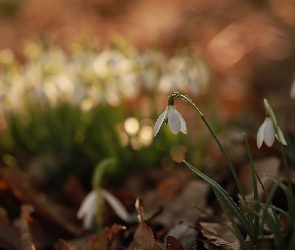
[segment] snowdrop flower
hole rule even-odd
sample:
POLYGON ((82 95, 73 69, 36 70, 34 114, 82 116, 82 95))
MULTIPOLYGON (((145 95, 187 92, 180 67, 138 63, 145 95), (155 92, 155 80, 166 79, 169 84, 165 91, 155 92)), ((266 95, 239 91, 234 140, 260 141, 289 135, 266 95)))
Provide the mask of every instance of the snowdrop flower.
POLYGON ((176 135, 180 131, 185 134, 187 133, 186 123, 184 119, 180 113, 175 109, 174 105, 168 105, 168 106, 164 112, 160 115, 155 124, 154 129, 154 136, 156 136, 161 126, 165 119, 168 119, 168 125, 172 133, 176 135))
POLYGON ((98 190, 94 190, 89 193, 84 199, 78 211, 77 215, 78 219, 83 219, 83 227, 86 229, 90 229, 98 210, 98 207, 103 205, 102 203, 104 198, 113 209, 118 216, 120 218, 125 221, 129 221, 130 217, 130 216, 126 209, 123 205, 117 198, 107 191, 102 189, 98 190))
POLYGON ((292 84, 290 92, 290 95, 293 100, 295 100, 295 80, 292 84))
POLYGON ((93 221, 97 212, 97 208, 100 202, 102 201, 100 193, 98 190, 93 190, 85 197, 78 211, 77 215, 78 219, 83 219, 83 227, 86 229, 90 229, 93 221))
POLYGON ((279 135, 278 136, 275 132, 275 129, 272 121, 270 117, 266 117, 264 122, 260 127, 257 134, 257 147, 259 148, 262 146, 263 140, 267 146, 270 147, 273 145, 275 138, 276 137, 283 145, 287 145, 287 143, 282 132, 280 128, 278 126, 278 131, 279 135))

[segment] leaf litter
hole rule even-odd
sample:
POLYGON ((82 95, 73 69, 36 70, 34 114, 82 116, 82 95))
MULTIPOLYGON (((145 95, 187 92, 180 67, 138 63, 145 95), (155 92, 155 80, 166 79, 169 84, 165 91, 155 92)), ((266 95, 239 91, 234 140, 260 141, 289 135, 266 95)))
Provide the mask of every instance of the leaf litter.
MULTIPOLYGON (((110 191, 126 208, 130 214, 136 214, 139 220, 127 223, 121 220, 108 204, 105 204, 104 220, 105 224, 104 233, 107 244, 107 249, 134 250, 139 249, 164 250, 201 249, 217 249, 232 250, 241 249, 241 245, 235 236, 228 228, 230 224, 213 197, 211 187, 206 183, 198 179, 186 167, 179 164, 178 167, 168 172, 159 169, 151 170, 146 173, 131 177, 127 180, 123 189, 110 191), (219 218, 222 223, 217 222, 214 217, 219 218)), ((94 231, 84 231, 81 222, 75 217, 79 204, 86 193, 77 177, 71 176, 60 193, 61 198, 67 197, 66 202, 62 202, 49 194, 39 191, 37 185, 30 180, 30 175, 18 168, 6 166, 0 169, 0 195, 4 203, 0 210, 0 246, 4 249, 55 249, 59 250, 76 249, 90 249, 103 250, 94 231), (15 218, 8 218, 6 210, 14 211, 15 218), (19 210, 14 209, 18 206, 19 210)), ((279 169, 280 161, 272 156, 258 161, 256 165, 259 174, 265 172, 275 177, 281 174, 279 169)), ((245 188, 249 186, 251 181, 248 163, 240 163, 237 170, 245 188)), ((287 236, 290 230, 288 221, 282 216, 280 216, 281 230, 287 236)), ((264 237, 260 237, 260 241, 270 240, 274 237, 269 233, 264 237)), ((225 176, 220 181, 225 188, 230 185, 225 176)), ((252 190, 248 189, 246 194, 249 198, 253 197, 252 190)), ((265 184, 268 189, 272 189, 273 183, 265 184)), ((232 194, 238 193, 236 189, 230 189, 232 194)))

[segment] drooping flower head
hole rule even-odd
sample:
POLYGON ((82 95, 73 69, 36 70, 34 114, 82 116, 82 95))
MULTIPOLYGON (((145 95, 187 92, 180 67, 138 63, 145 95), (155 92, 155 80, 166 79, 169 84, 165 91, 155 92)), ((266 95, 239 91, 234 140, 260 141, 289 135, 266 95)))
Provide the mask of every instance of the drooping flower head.
POLYGON ((83 219, 83 227, 86 229, 90 229, 95 217, 97 213, 97 208, 99 205, 97 204, 102 202, 102 199, 99 191, 95 190, 93 190, 86 196, 81 205, 77 213, 78 220, 79 219, 83 219))
POLYGON ((166 119, 168 120, 167 124, 169 127, 172 133, 176 135, 180 131, 185 134, 187 133, 186 123, 184 119, 180 113, 175 109, 174 102, 173 98, 172 97, 168 99, 168 105, 164 112, 159 116, 155 124, 154 129, 154 136, 156 136, 161 126, 166 119))
POLYGON ((110 206, 115 212, 118 216, 118 217, 124 221, 129 221, 130 216, 126 209, 123 205, 116 197, 106 190, 102 189, 100 190, 92 190, 84 199, 77 213, 78 220, 79 219, 83 219, 83 227, 88 230, 90 229, 94 221, 98 211, 98 207, 103 205, 105 199, 106 202, 107 201, 110 206))
POLYGON ((271 107, 267 101, 268 100, 264 99, 264 105, 266 109, 267 115, 264 122, 263 123, 260 127, 257 134, 257 147, 259 148, 262 146, 263 140, 267 146, 270 147, 272 146, 275 140, 276 137, 278 141, 284 145, 287 145, 287 143, 282 132, 277 123, 277 121, 274 113, 271 107))
POLYGON ((83 227, 86 229, 90 229, 94 221, 96 216, 103 216, 98 211, 104 206, 104 200, 108 202, 108 203, 119 217, 124 221, 128 221, 130 217, 126 209, 120 201, 113 195, 106 190, 101 188, 101 182, 102 176, 107 166, 111 164, 115 164, 115 160, 112 158, 107 158, 98 163, 93 174, 92 179, 92 186, 93 190, 85 197, 77 213, 77 216, 79 219, 83 219, 83 227))
POLYGON ((295 81, 294 81, 291 86, 290 93, 291 99, 295 100, 295 81))

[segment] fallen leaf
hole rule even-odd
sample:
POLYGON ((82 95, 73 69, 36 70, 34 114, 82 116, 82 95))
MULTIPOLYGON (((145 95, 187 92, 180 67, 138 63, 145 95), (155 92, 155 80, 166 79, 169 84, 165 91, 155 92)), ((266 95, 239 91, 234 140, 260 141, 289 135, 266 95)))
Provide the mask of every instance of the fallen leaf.
POLYGON ((29 204, 33 207, 36 214, 38 214, 48 221, 49 220, 57 225, 66 231, 74 235, 78 235, 82 233, 82 229, 71 222, 71 220, 67 219, 66 214, 62 214, 58 206, 51 202, 41 193, 37 192, 31 184, 29 177, 26 173, 19 169, 14 167, 5 167, 0 169, 0 179, 6 182, 7 186, 20 201, 24 203, 29 204))
POLYGON ((203 241, 206 249, 213 249, 232 250, 237 250, 241 249, 241 245, 239 241, 235 235, 228 229, 218 223, 202 222, 200 222, 201 228, 202 226, 201 232, 203 236, 207 239, 203 241))
POLYGON ((197 238, 198 232, 193 228, 183 224, 178 224, 169 230, 167 234, 167 240, 168 242, 168 237, 172 237, 171 236, 179 241, 179 243, 186 248, 191 248, 197 238))
POLYGON ((112 227, 105 227, 104 230, 106 236, 107 242, 107 248, 110 249, 112 244, 118 235, 121 231, 126 230, 126 228, 127 227, 116 224, 113 224, 112 227))
POLYGON ((58 243, 56 244, 55 249, 58 250, 73 250, 75 249, 71 247, 65 240, 61 239, 60 239, 58 243))
MULTIPOLYGON (((260 160, 254 162, 255 167, 263 185, 268 193, 274 185, 274 184, 275 183, 268 178, 263 174, 265 173, 275 178, 277 177, 279 173, 280 161, 277 157, 270 157, 260 160)), ((246 200, 254 200, 253 184, 252 177, 251 167, 249 163, 242 167, 239 173, 239 179, 241 183, 243 189, 246 195, 246 200)), ((257 179, 258 194, 260 202, 261 201, 265 201, 266 198, 263 190, 257 179)), ((240 203, 241 207, 242 203, 240 203)))
POLYGON ((36 249, 34 244, 32 238, 27 220, 30 215, 34 210, 32 206, 30 205, 24 204, 26 205, 22 205, 21 210, 20 233, 21 231, 21 249, 24 250, 34 250, 36 249))
POLYGON ((166 249, 167 250, 185 250, 185 249, 182 245, 179 240, 178 241, 175 237, 171 236, 169 236, 165 239, 167 240, 166 249))
POLYGON ((155 219, 155 222, 163 225, 169 227, 173 227, 181 222, 185 223, 189 225, 197 221, 201 214, 193 205, 196 204, 199 208, 205 209, 207 202, 207 195, 210 188, 209 184, 203 181, 198 180, 194 180, 185 184, 185 186, 179 191, 177 196, 170 200, 169 201, 157 198, 152 204, 156 204, 164 207, 164 211, 160 216, 155 219))
POLYGON ((180 190, 181 184, 177 177, 168 177, 158 183, 157 188, 157 192, 159 196, 160 199, 169 200, 173 199, 177 194, 178 191, 180 190))
POLYGON ((139 224, 134 234, 134 241, 130 249, 140 249, 141 246, 144 250, 164 250, 156 243, 152 229, 149 226, 148 227, 144 221, 144 210, 142 206, 141 201, 138 197, 135 204, 139 222, 139 224))
POLYGON ((96 235, 91 235, 86 247, 86 250, 103 250, 100 247, 100 245, 98 239, 96 235))
MULTIPOLYGON (((264 175, 263 174, 265 173, 275 178, 278 174, 280 164, 280 160, 276 157, 270 157, 259 160, 255 160, 254 163, 255 167, 260 178, 263 179, 264 175)), ((241 168, 239 172, 239 179, 241 183, 243 189, 246 195, 247 194, 254 192, 253 191, 252 172, 250 163, 248 163, 241 167, 241 168)))

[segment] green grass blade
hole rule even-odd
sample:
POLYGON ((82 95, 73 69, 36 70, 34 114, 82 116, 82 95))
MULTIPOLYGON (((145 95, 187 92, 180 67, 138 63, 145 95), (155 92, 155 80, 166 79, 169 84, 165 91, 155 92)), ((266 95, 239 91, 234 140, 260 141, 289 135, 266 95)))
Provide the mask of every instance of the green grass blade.
POLYGON ((235 233, 235 234, 245 249, 250 249, 248 245, 245 241, 245 240, 242 235, 239 228, 238 227, 233 217, 230 213, 229 209, 227 208, 226 204, 222 198, 220 193, 214 186, 212 187, 216 197, 222 208, 232 225, 234 229, 235 233))
MULTIPOLYGON (((256 179, 257 173, 257 172, 255 168, 253 159, 249 144, 246 136, 243 134, 247 149, 251 167, 252 177, 253 182, 254 200, 256 202, 254 205, 254 211, 259 212, 260 207, 258 203, 259 201, 257 183, 256 179)), ((259 233, 259 219, 260 221, 259 215, 258 217, 256 213, 254 213, 254 235, 258 235, 259 233)), ((261 182, 260 184, 262 184, 261 182)))
POLYGON ((273 181, 278 184, 285 194, 288 202, 288 208, 291 218, 295 219, 295 207, 294 198, 291 193, 289 188, 284 184, 280 181, 266 174, 264 175, 266 176, 273 181))
MULTIPOLYGON (((290 224, 291 230, 294 230, 295 229, 293 223, 294 225, 294 222, 288 213, 282 209, 274 206, 275 205, 268 205, 269 209, 270 208, 274 211, 276 211, 283 215, 288 221, 290 224)), ((267 206, 266 204, 260 203, 258 204, 263 207, 267 206)), ((248 203, 255 203, 252 201, 245 201, 248 203)), ((278 226, 278 221, 276 221, 276 222, 278 226)), ((259 215, 259 213, 255 212, 256 213, 259 215)))
POLYGON ((286 249, 286 245, 281 233, 280 228, 276 223, 275 218, 273 218, 271 214, 268 211, 266 215, 267 219, 267 223, 272 232, 274 236, 274 240, 276 248, 277 249, 286 249))
POLYGON ((230 207, 235 213, 237 217, 243 226, 250 238, 253 242, 256 242, 256 239, 253 233, 250 223, 246 217, 242 212, 238 206, 232 199, 224 189, 216 182, 204 174, 200 171, 184 160, 183 162, 194 172, 203 179, 211 185, 222 195, 223 199, 227 202, 230 207))
MULTIPOLYGON (((272 200, 279 186, 280 182, 281 181, 278 181, 271 190, 268 196, 265 204, 263 205, 265 206, 263 210, 262 219, 260 223, 260 232, 264 231, 263 230, 263 226, 265 222, 266 217, 265 215, 269 213, 268 210, 268 209, 272 203, 272 200)), ((273 210, 272 209, 275 218, 277 227, 280 227, 280 223, 276 212, 273 210)))

